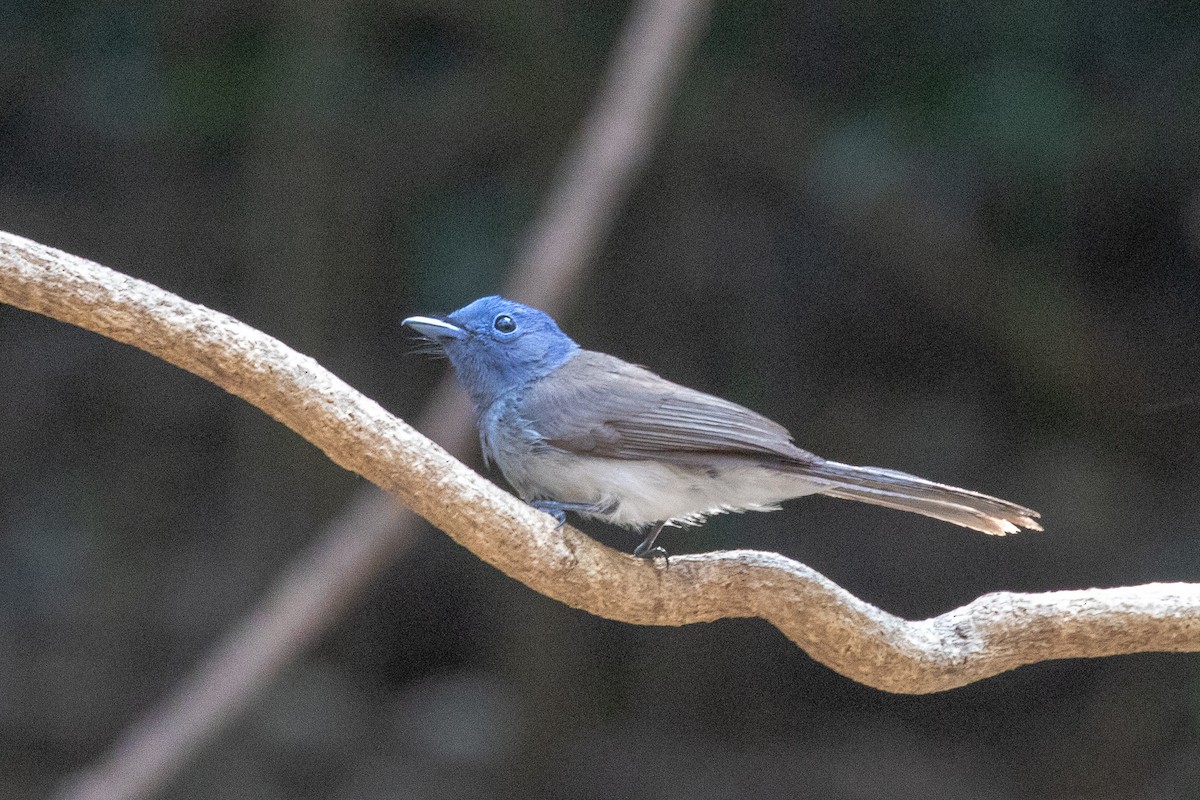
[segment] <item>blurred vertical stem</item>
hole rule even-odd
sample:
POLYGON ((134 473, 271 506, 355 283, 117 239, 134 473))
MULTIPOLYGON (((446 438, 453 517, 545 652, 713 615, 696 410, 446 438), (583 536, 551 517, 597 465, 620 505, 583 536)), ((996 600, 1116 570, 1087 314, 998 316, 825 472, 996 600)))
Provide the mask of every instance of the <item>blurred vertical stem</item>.
MULTIPOLYGON (((329 148, 328 131, 349 38, 347 30, 348 4, 342 0, 329 3, 301 2, 279 6, 266 47, 272 54, 261 100, 249 122, 249 138, 238 194, 243 199, 236 232, 230 234, 246 267, 238 296, 239 316, 319 360, 330 322, 337 271, 345 258, 346 239, 335 202, 345 178, 329 148)), ((269 564, 272 545, 258 533, 274 526, 290 531, 294 541, 305 541, 295 498, 311 496, 311 490, 298 484, 305 472, 296 461, 305 455, 296 444, 270 435, 252 408, 238 407, 233 415, 235 451, 229 467, 233 486, 256 486, 259 475, 282 471, 283 488, 277 493, 255 491, 240 495, 231 530, 222 532, 230 566, 269 564)), ((230 576, 226 586, 247 585, 253 576, 230 576)))
MULTIPOLYGON (((201 745, 242 712, 264 686, 340 618, 365 585, 412 543, 419 519, 373 488, 360 494, 288 569, 255 608, 226 635, 168 696, 127 727, 104 755, 65 784, 58 797, 74 800, 130 800, 147 797, 186 766, 201 745)), ((561 311, 613 221, 665 121, 672 92, 707 21, 710 4, 701 0, 643 0, 634 6, 617 42, 603 87, 562 160, 549 197, 519 251, 506 293, 554 313, 561 311)), ((435 391, 417 427, 452 452, 463 453, 475 437, 467 404, 446 381, 435 391)), ((295 239, 287 251, 297 248, 320 260, 322 250, 295 239)), ((329 12, 299 7, 294 22, 308 12, 327 21, 329 12)), ((266 241, 283 248, 288 227, 266 241)), ((279 200, 288 205, 296 200, 290 193, 279 200)))

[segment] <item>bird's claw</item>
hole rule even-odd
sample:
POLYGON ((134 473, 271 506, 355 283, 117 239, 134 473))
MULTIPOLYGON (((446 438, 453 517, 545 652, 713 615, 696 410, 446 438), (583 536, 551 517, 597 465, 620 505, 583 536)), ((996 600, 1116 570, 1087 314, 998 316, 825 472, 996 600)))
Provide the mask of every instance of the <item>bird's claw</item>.
POLYGON ((535 500, 528 504, 535 509, 552 516, 557 522, 556 530, 563 527, 566 522, 566 513, 561 504, 550 501, 535 500))
POLYGON ((615 507, 615 503, 585 503, 565 502, 549 500, 533 500, 528 503, 534 508, 548 514, 556 519, 558 523, 557 528, 563 527, 566 522, 566 512, 571 511, 583 514, 605 514, 615 507))
POLYGON ((655 559, 660 557, 664 559, 665 564, 669 567, 669 554, 662 546, 644 547, 640 544, 633 552, 634 557, 642 559, 655 559))

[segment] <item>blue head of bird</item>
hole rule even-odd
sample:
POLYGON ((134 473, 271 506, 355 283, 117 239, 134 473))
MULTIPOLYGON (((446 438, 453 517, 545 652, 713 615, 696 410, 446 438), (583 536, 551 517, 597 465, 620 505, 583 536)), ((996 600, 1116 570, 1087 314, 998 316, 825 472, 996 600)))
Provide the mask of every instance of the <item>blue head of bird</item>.
POLYGON ((538 310, 498 296, 487 296, 479 299, 444 317, 413 316, 402 321, 439 346, 451 362, 459 382, 469 392, 478 412, 482 412, 501 396, 549 373, 566 362, 579 350, 579 346, 562 331, 550 316, 538 310))

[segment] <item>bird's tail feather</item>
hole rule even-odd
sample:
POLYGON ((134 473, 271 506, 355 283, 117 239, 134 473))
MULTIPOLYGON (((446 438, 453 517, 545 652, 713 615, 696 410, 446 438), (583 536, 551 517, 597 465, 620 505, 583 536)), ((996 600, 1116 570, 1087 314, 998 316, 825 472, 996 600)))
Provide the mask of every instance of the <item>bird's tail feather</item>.
POLYGON ((920 514, 992 535, 1004 535, 1018 532, 1022 529, 1041 530, 1038 512, 1007 501, 980 493, 930 481, 906 473, 875 467, 863 467, 825 461, 806 470, 812 477, 830 481, 833 485, 821 492, 828 496, 853 500, 920 514))

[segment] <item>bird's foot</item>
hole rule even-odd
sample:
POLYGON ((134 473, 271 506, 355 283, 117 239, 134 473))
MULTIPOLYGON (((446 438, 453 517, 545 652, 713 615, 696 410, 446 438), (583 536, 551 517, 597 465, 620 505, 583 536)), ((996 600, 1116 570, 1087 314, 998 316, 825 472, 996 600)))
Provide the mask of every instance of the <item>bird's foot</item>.
POLYGON ((587 514, 603 514, 612 509, 612 503, 583 503, 563 502, 548 500, 534 500, 529 502, 530 506, 555 518, 558 524, 556 528, 561 528, 566 522, 566 511, 587 514))
POLYGON ((656 546, 648 548, 644 548, 640 545, 633 551, 633 556, 637 558, 648 559, 663 558, 666 565, 669 566, 669 553, 661 546, 656 546))
POLYGON ((566 510, 561 504, 550 501, 535 500, 529 502, 529 505, 535 509, 554 517, 558 524, 557 527, 560 528, 566 523, 566 510))
POLYGON ((650 532, 641 543, 637 546, 633 552, 633 556, 638 558, 653 559, 658 557, 662 557, 669 567, 669 555, 663 547, 659 546, 655 546, 655 540, 663 528, 666 523, 659 523, 650 532))

